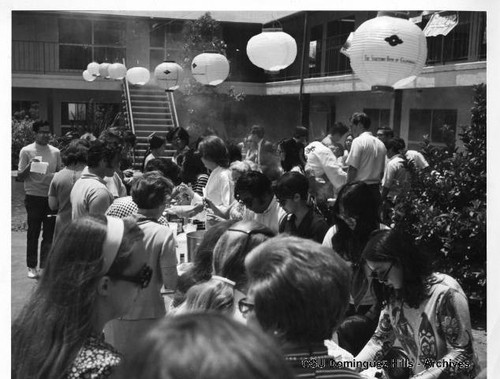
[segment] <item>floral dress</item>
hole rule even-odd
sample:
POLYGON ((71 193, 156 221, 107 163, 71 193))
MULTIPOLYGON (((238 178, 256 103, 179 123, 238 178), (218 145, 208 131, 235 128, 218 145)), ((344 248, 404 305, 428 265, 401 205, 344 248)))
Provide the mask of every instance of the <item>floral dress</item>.
POLYGON ((469 310, 466 296, 457 281, 449 276, 444 274, 434 273, 429 280, 429 287, 428 298, 422 302, 418 308, 412 308, 398 299, 393 299, 382 309, 375 334, 355 359, 359 361, 374 361, 381 360, 387 351, 395 344, 396 340, 408 355, 409 359, 408 365, 416 375, 411 378, 428 379, 447 378, 451 377, 459 379, 474 378, 478 372, 477 358, 474 354, 469 310))
POLYGON ((90 336, 80 350, 66 378, 69 379, 101 379, 108 378, 112 372, 114 368, 120 364, 122 357, 113 347, 104 341, 104 335, 99 336, 90 336))

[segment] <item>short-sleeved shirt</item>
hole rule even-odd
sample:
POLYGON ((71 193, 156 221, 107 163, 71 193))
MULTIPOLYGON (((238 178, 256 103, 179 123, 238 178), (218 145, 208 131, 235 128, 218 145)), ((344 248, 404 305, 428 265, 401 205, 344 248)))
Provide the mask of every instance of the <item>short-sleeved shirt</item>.
POLYGON ((410 180, 409 173, 404 166, 404 160, 401 155, 397 154, 390 158, 385 169, 384 176, 382 180, 382 186, 388 189, 388 198, 394 201, 397 196, 404 192, 408 189, 410 180))
POLYGON ((420 152, 413 150, 407 150, 405 154, 408 161, 412 161, 417 169, 423 169, 428 167, 429 165, 425 158, 424 157, 420 152))
POLYGON ((104 180, 93 174, 86 172, 76 182, 72 189, 70 197, 72 206, 72 219, 75 220, 90 214, 97 214, 104 215, 109 206, 111 205, 114 199, 113 195, 107 188, 104 180))
POLYGON ((380 184, 383 175, 386 157, 386 149, 384 144, 379 139, 375 137, 369 132, 365 132, 353 140, 350 152, 346 160, 346 165, 351 166, 357 169, 357 173, 354 180, 366 182, 368 184, 380 184))
POLYGON ((324 218, 312 209, 310 209, 301 222, 298 227, 295 224, 295 215, 289 214, 281 220, 279 228, 279 233, 286 233, 303 238, 310 239, 322 244, 325 235, 329 228, 328 224, 324 218))
POLYGON ((28 195, 44 197, 48 197, 49 188, 55 172, 59 171, 61 167, 61 162, 60 151, 56 147, 49 145, 41 145, 35 142, 22 148, 20 152, 18 168, 19 172, 23 171, 33 158, 40 156, 42 157, 42 162, 47 162, 48 166, 46 174, 43 174, 30 172, 24 181, 24 185, 25 193, 28 195))
POLYGON ((247 208, 244 210, 242 220, 255 221, 268 227, 276 233, 280 232, 279 231, 279 225, 282 219, 286 214, 286 213, 281 207, 274 196, 270 203, 268 207, 264 212, 260 213, 256 213, 247 208))

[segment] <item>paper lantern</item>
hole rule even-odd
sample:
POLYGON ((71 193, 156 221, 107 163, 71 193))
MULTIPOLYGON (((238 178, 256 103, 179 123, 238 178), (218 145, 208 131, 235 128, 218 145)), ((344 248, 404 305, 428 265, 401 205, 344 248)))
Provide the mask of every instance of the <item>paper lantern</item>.
POLYGON ((82 75, 85 81, 91 82, 95 80, 96 80, 97 77, 91 74, 90 74, 88 70, 84 70, 86 71, 83 71, 82 75))
POLYGON ((99 65, 99 73, 100 77, 107 79, 109 79, 109 68, 110 64, 105 62, 99 65))
POLYGON ((154 71, 154 76, 159 86, 164 89, 172 91, 178 89, 181 83, 183 76, 183 70, 181 66, 174 62, 166 61, 157 66, 154 71))
POLYGON ((372 86, 372 90, 391 90, 402 86, 414 80, 421 72, 425 63, 427 55, 426 37, 420 28, 412 22, 406 19, 383 15, 365 22, 355 31, 349 51, 350 61, 352 68, 362 81, 372 86))
POLYGON ((92 75, 97 76, 95 77, 99 76, 99 71, 100 65, 96 62, 90 62, 87 67, 87 71, 92 75))
POLYGON ((205 85, 216 86, 223 82, 229 75, 229 63, 224 55, 216 53, 202 53, 194 58, 191 64, 192 75, 197 81, 205 85))
POLYGON ((112 63, 108 68, 108 72, 111 79, 120 80, 121 80, 126 76, 127 70, 126 66, 120 63, 112 63))
POLYGON ((144 85, 149 81, 150 77, 150 71, 143 67, 135 67, 130 69, 129 69, 126 74, 127 81, 131 84, 134 85, 144 85))
POLYGON ((255 65, 268 71, 277 72, 287 67, 293 63, 297 54, 297 47, 296 42, 293 37, 279 29, 263 29, 262 33, 251 38, 247 44, 247 54, 251 62, 255 65))

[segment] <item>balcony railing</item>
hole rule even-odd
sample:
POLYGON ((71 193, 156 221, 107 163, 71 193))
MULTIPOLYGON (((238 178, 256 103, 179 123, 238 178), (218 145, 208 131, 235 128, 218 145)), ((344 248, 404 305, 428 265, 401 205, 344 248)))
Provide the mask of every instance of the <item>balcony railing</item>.
POLYGON ((43 74, 59 72, 59 54, 58 43, 52 42, 26 41, 18 41, 14 40, 12 43, 12 72, 18 72, 41 73, 43 74))

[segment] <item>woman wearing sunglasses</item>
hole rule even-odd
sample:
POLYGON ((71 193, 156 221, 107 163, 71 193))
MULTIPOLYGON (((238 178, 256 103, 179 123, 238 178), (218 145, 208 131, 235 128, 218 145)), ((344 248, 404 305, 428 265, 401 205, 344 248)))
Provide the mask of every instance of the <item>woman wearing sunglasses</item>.
POLYGON ((470 317, 467 298, 457 281, 450 276, 432 271, 431 262, 427 254, 418 250, 408 237, 404 236, 393 230, 381 230, 373 233, 363 252, 363 256, 374 280, 375 291, 383 306, 375 334, 355 359, 362 361, 380 360, 390 349, 397 339, 408 356, 411 368, 416 377, 423 379, 450 377, 462 379, 475 377, 478 371, 477 360, 473 348, 470 317))
POLYGON ((30 299, 12 325, 12 378, 20 379, 37 378, 107 378, 121 360, 121 355, 110 345, 105 343, 102 331, 106 323, 127 313, 142 289, 148 286, 151 276, 151 268, 146 265, 142 233, 133 219, 124 219, 97 217, 85 217, 72 222, 54 243, 43 275, 30 299))

